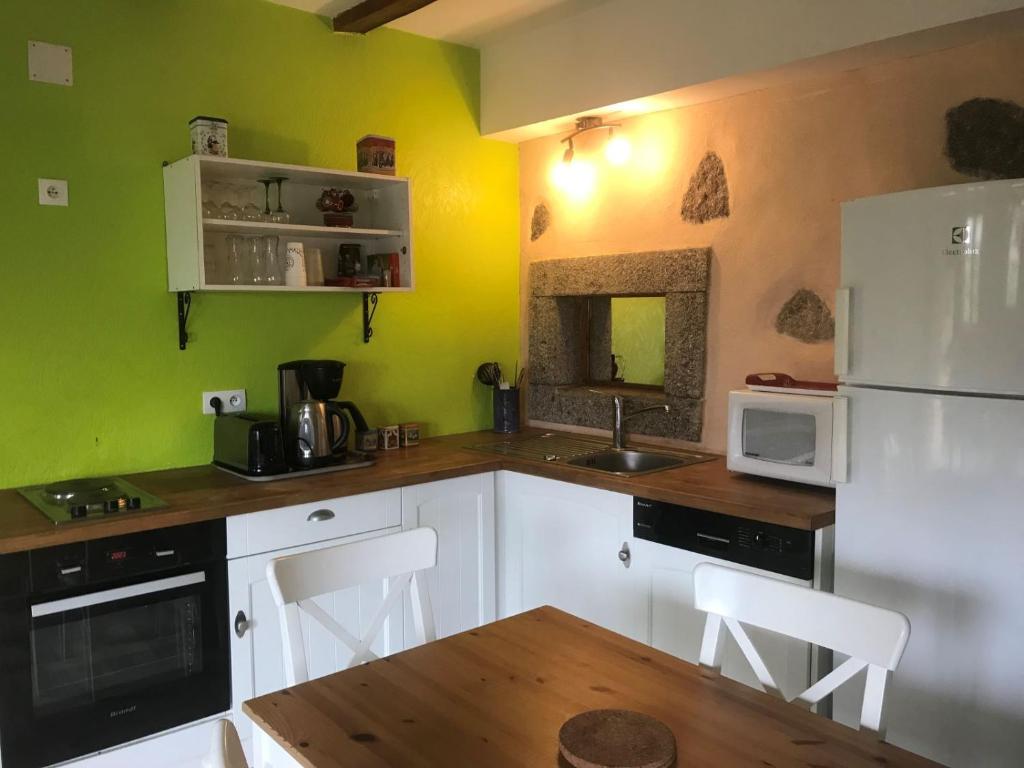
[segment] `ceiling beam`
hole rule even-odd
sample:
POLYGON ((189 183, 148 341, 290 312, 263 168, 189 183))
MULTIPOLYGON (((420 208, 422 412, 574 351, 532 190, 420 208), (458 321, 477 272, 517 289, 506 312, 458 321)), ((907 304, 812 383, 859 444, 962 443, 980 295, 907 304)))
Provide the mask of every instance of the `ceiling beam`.
POLYGON ((333 20, 333 28, 335 32, 341 32, 365 34, 370 31, 431 4, 435 0, 364 0, 356 5, 336 15, 333 20))

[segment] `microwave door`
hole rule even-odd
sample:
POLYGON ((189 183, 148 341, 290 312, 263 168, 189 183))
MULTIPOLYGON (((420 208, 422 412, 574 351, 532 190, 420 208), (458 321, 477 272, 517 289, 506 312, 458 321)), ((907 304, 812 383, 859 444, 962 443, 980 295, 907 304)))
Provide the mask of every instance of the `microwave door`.
POLYGON ((817 432, 814 414, 786 412, 757 408, 746 408, 743 413, 742 436, 742 452, 744 457, 793 466, 813 467, 816 459, 815 441, 817 432))

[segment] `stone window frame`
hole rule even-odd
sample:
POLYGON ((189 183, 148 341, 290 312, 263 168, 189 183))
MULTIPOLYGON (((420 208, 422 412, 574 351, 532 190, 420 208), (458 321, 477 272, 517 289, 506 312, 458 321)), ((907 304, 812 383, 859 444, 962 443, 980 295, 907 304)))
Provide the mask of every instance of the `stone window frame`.
POLYGON ((538 261, 530 264, 528 310, 529 385, 527 402, 529 418, 535 421, 609 429, 611 417, 608 394, 592 392, 589 382, 595 372, 593 362, 583 371, 586 361, 601 358, 600 349, 584 351, 581 345, 594 343, 582 327, 593 297, 609 298, 621 296, 666 296, 665 381, 663 390, 605 384, 602 389, 623 394, 630 409, 664 403, 671 405, 670 414, 646 414, 630 424, 632 432, 695 442, 701 441, 706 368, 707 309, 712 249, 697 248, 538 261))

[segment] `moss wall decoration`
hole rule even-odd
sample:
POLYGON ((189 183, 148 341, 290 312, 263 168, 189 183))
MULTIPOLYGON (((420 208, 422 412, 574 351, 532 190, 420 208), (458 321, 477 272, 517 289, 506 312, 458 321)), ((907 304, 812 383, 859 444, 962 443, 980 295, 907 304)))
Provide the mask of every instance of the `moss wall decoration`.
POLYGON ((545 203, 540 203, 535 206, 532 216, 530 226, 530 240, 535 241, 545 233, 550 223, 550 212, 545 203))
POLYGON ((701 223, 717 218, 728 217, 730 213, 728 187, 724 166, 719 156, 713 152, 708 152, 703 158, 691 178, 681 208, 681 215, 684 220, 691 223, 701 223))
POLYGON ((954 169, 961 173, 983 179, 1004 179, 1024 177, 1024 107, 1012 101, 990 98, 975 98, 964 102, 946 112, 946 127, 947 133, 945 153, 954 169))
POLYGON ((807 289, 799 289, 781 308, 775 320, 775 327, 778 332, 806 343, 816 343, 834 339, 834 320, 831 312, 823 299, 814 292, 807 289))

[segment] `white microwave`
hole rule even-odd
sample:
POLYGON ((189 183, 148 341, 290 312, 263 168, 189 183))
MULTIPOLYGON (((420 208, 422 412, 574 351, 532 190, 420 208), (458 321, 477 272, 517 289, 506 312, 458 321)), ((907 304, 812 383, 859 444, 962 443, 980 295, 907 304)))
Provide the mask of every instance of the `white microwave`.
POLYGON ((734 471, 823 486, 832 486, 846 481, 847 465, 846 447, 847 399, 830 392, 820 394, 786 394, 775 392, 738 390, 730 392, 727 447, 727 467, 734 471))

